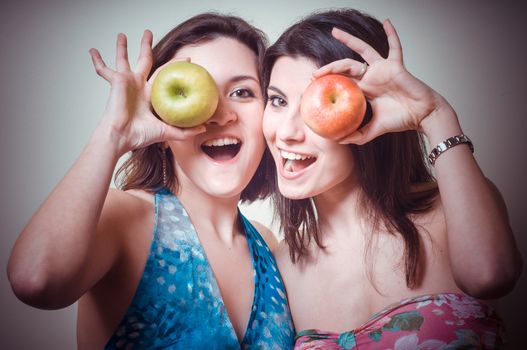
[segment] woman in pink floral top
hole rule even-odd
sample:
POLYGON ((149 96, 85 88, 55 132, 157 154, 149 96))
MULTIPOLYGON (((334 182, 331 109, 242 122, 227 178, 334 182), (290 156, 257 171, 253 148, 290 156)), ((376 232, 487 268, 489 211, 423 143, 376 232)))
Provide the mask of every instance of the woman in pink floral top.
MULTIPOLYGON (((297 335, 295 348, 301 349, 496 349, 502 344, 502 323, 486 299, 499 298, 512 289, 520 274, 522 265, 501 195, 494 185, 486 179, 473 156, 473 144, 464 133, 454 109, 441 95, 405 69, 400 39, 390 21, 380 22, 367 14, 346 9, 313 14, 290 27, 266 52, 262 74, 267 100, 263 123, 264 134, 276 166, 276 174, 271 181, 275 191, 275 205, 286 237, 275 253, 286 288, 297 335), (354 80, 367 98, 366 116, 359 130, 336 140, 319 136, 305 124, 300 109, 303 93, 312 80, 330 73, 343 74, 354 80), (433 149, 429 165, 426 159, 425 137, 433 149)), ((339 91, 330 96, 331 103, 339 104, 339 91)), ((442 62, 434 62, 429 65, 437 70, 442 62)))

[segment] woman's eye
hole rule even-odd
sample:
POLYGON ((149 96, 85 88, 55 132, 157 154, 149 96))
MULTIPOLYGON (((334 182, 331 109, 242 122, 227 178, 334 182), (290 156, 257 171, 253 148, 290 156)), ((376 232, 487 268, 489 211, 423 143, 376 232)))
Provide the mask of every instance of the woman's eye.
POLYGON ((244 89, 240 88, 233 91, 230 95, 231 97, 246 98, 253 97, 255 96, 253 92, 252 91, 248 89, 244 89))
POLYGON ((273 107, 284 107, 288 104, 287 103, 282 97, 275 95, 271 95, 273 96, 269 96, 268 100, 273 107))

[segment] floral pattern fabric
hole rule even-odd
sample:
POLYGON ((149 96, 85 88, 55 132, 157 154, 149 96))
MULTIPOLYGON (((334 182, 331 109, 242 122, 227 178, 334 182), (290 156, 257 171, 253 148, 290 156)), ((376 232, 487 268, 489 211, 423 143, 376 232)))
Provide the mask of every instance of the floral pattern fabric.
POLYGON ((305 330, 297 334, 294 350, 317 349, 344 349, 367 350, 373 349, 404 350, 498 349, 502 346, 503 332, 502 321, 492 308, 476 299, 461 293, 444 293, 407 299, 389 307, 376 314, 362 326, 354 330, 342 333, 327 332, 316 330, 305 330))
POLYGON ((165 189, 155 194, 155 221, 153 239, 146 265, 132 302, 113 335, 104 348, 107 349, 292 349, 294 342, 294 330, 283 283, 272 254, 266 243, 248 220, 239 212, 240 222, 244 229, 254 268, 254 297, 250 316, 243 340, 239 342, 230 320, 215 277, 195 230, 184 208, 175 195, 165 189))

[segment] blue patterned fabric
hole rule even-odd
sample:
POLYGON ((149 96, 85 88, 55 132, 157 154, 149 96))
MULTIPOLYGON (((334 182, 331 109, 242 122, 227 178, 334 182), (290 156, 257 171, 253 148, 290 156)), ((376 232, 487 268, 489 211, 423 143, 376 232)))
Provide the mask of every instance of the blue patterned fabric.
POLYGON ((177 197, 167 190, 161 190, 155 194, 155 222, 153 240, 150 252, 144 271, 132 302, 118 327, 104 349, 291 349, 294 343, 294 330, 283 283, 270 250, 260 235, 245 217, 240 212, 240 217, 252 257, 255 288, 251 313, 243 341, 239 343, 220 293, 219 287, 207 258, 188 215, 177 197))

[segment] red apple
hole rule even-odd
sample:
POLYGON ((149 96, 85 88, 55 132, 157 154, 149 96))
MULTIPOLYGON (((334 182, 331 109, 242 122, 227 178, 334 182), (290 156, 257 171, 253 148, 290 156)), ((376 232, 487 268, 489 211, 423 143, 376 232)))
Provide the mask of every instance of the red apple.
POLYGON ((301 102, 300 112, 305 123, 316 133, 323 137, 331 139, 338 140, 350 134, 358 129, 364 117, 366 109, 366 100, 362 91, 352 79, 340 74, 329 74, 318 78, 311 83, 304 92, 301 102))

